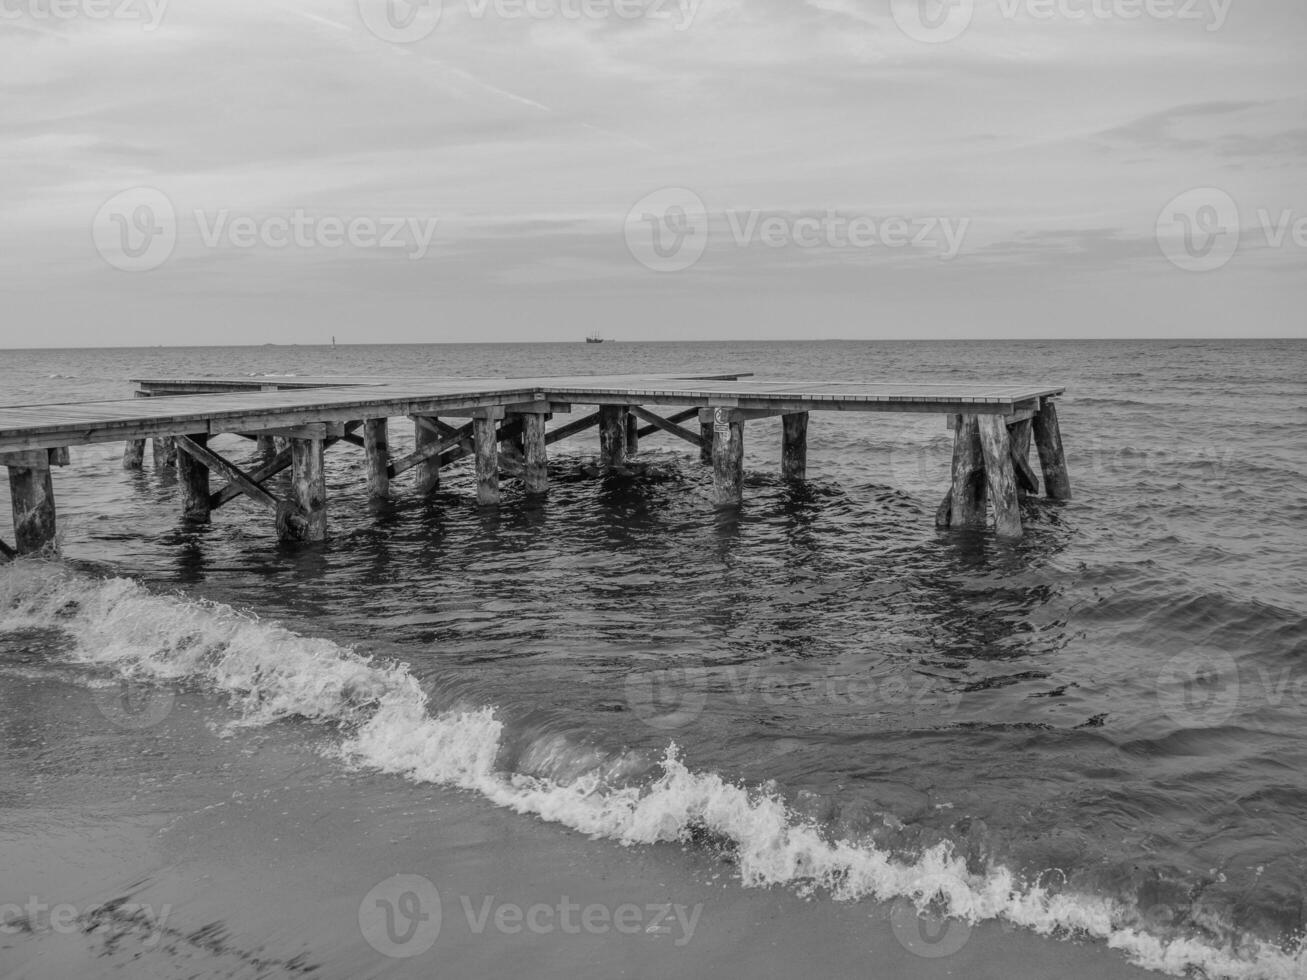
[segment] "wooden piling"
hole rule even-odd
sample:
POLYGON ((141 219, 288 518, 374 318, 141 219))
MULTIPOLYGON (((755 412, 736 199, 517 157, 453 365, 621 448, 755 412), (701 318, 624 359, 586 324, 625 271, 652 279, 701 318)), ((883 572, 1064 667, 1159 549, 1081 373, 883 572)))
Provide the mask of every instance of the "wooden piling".
MULTIPOLYGON (((173 443, 180 486, 183 517, 189 520, 200 521, 209 521, 211 505, 210 488, 210 469, 204 462, 184 450, 178 452, 177 443, 173 443)), ((186 440, 202 449, 206 448, 209 436, 206 432, 187 435, 186 440)))
POLYGON ((719 509, 733 508, 742 505, 744 420, 730 409, 718 408, 714 410, 712 454, 714 475, 714 504, 719 509))
POLYGON ((390 493, 388 429, 388 420, 384 418, 364 419, 363 432, 368 497, 373 500, 384 500, 389 498, 390 493))
POLYGON ((275 438, 269 435, 258 435, 256 442, 257 452, 266 457, 276 456, 277 448, 275 438))
POLYGON ((704 421, 701 415, 700 428, 701 443, 700 452, 700 462, 706 465, 711 465, 713 461, 714 429, 712 421, 704 421))
POLYGON ((807 435, 809 420, 809 412, 782 415, 783 442, 782 447, 782 476, 786 479, 801 481, 806 479, 807 443, 807 435))
POLYGON ((1009 439, 1011 446, 1011 455, 1015 472, 1019 494, 1036 494, 1039 490, 1038 479, 1029 463, 1029 454, 1032 431, 1032 419, 1024 419, 1008 426, 1009 439))
POLYGON ((1039 481, 1029 463, 1028 459, 1019 455, 1014 448, 1011 456, 1016 476, 1018 491, 1021 496, 1037 494, 1039 490, 1039 481))
POLYGON ((473 419, 473 433, 475 449, 475 467, 477 479, 477 501, 482 506, 498 506, 501 499, 499 475, 499 462, 497 420, 491 412, 473 419))
POLYGON ((989 498, 994 508, 996 533, 1003 538, 1020 538, 1023 533, 1009 433, 1004 419, 997 415, 979 416, 979 433, 983 452, 985 477, 989 498))
POLYGON ((1072 494, 1055 403, 1050 399, 1043 399, 1039 412, 1033 416, 1033 433, 1044 479, 1045 495, 1053 500, 1071 500, 1072 494))
MULTIPOLYGON (((415 464, 417 492, 425 497, 440 489, 440 457, 436 455, 415 464)), ((418 417, 414 419, 415 429, 415 449, 420 451, 442 442, 442 436, 437 426, 435 417, 418 417)))
POLYGON ((176 466, 176 449, 172 439, 166 436, 154 436, 151 441, 152 445, 153 463, 156 468, 164 468, 176 466))
POLYGON ((532 413, 523 416, 523 436, 525 463, 523 478, 526 491, 533 494, 543 494, 548 490, 546 424, 547 418, 546 414, 532 413))
POLYGON ((635 456, 639 449, 639 443, 640 419, 628 410, 624 414, 626 431, 625 438, 625 453, 628 458, 635 456))
POLYGON ((289 438, 292 462, 291 498, 278 507, 278 533, 284 539, 307 541, 325 541, 327 526, 327 502, 324 461, 324 440, 320 438, 289 438))
POLYGON ((955 527, 984 527, 986 523, 986 510, 987 488, 984 474, 983 451, 979 435, 979 423, 976 415, 962 415, 955 418, 955 441, 952 466, 952 477, 949 525, 955 527))
POLYGON ((146 440, 138 439, 125 442, 122 463, 123 469, 142 469, 146 444, 146 440))
POLYGON ((47 450, 40 449, 3 454, 0 459, 8 468, 15 538, 15 551, 21 555, 32 554, 55 546, 57 526, 50 461, 47 450))
POLYGON ((626 423, 627 414, 624 407, 619 405, 602 405, 600 409, 600 461, 603 466, 621 466, 625 461, 627 452, 626 439, 627 432, 626 423))
MULTIPOLYGON (((146 443, 146 439, 136 439, 125 442, 122 464, 124 469, 142 469, 146 443)), ((145 392, 139 390, 134 393, 134 397, 138 398, 149 397, 145 392)))

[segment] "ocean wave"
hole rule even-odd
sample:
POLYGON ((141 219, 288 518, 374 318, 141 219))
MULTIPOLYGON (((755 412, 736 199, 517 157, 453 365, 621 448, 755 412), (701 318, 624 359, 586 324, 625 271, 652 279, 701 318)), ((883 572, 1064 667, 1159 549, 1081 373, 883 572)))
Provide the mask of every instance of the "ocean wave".
POLYGON ((785 885, 806 894, 824 892, 837 899, 910 900, 972 923, 1000 919, 1045 935, 1093 937, 1147 968, 1183 975, 1269 980, 1302 976, 1307 957, 1249 936, 1225 945, 1197 936, 1157 935, 1132 902, 1025 881, 1003 865, 968 862, 945 840, 910 856, 893 855, 866 840, 838 838, 817 821, 797 814, 775 787, 744 787, 717 773, 691 770, 670 744, 661 760, 610 752, 548 732, 529 738, 510 729, 492 705, 434 701, 404 665, 372 658, 325 638, 312 638, 221 604, 152 592, 128 578, 90 578, 57 563, 19 561, 0 569, 0 631, 59 629, 68 639, 68 658, 137 679, 198 682, 229 697, 238 717, 231 730, 297 717, 334 726, 328 753, 348 763, 413 780, 475 791, 497 805, 624 844, 710 841, 730 852, 743 886, 785 885), (513 770, 503 766, 507 742, 518 741, 513 770))

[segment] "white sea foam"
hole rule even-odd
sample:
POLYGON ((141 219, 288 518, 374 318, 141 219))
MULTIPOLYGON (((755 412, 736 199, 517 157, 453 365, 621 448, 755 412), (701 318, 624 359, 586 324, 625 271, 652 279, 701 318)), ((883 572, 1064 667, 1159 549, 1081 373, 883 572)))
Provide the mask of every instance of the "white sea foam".
MULTIPOLYGON (((712 772, 692 772, 669 745, 658 778, 635 785, 621 781, 631 761, 580 748, 594 763, 566 783, 497 768, 503 725, 491 707, 464 707, 433 714, 419 683, 403 666, 379 663, 326 639, 310 638, 219 604, 153 593, 128 579, 92 579, 51 563, 19 562, 0 570, 0 630, 58 627, 71 637, 75 659, 139 678, 199 680, 230 696, 245 725, 264 724, 289 716, 346 723, 346 733, 332 751, 347 761, 414 780, 469 789, 504 807, 627 844, 685 840, 695 831, 731 845, 744 886, 788 885, 806 890, 825 889, 837 899, 912 899, 919 907, 944 905, 953 916, 972 922, 1000 918, 1043 934, 1094 936, 1140 965, 1178 975, 1192 973, 1243 980, 1286 980, 1307 975, 1307 958, 1250 939, 1240 949, 1217 948, 1199 939, 1159 938, 1129 926, 1129 910, 1111 897, 1050 891, 1023 883, 1002 865, 977 873, 942 843, 905 862, 865 842, 831 839, 819 825, 798 818, 777 794, 741 787, 712 772)), ((532 753, 537 759, 557 758, 567 749, 552 735, 532 753)))

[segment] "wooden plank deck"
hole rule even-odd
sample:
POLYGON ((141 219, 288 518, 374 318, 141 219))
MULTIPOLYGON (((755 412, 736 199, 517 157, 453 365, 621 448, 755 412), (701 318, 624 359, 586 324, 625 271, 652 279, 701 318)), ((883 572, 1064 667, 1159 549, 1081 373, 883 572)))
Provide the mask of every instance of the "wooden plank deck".
POLYGON ((938 527, 980 527, 992 508, 998 535, 1010 539, 1022 535, 1021 497, 1039 487, 1028 458, 1032 441, 1039 455, 1046 498, 1059 502, 1072 499, 1055 403, 1064 388, 1044 385, 768 380, 735 373, 695 377, 659 374, 523 378, 371 378, 356 377, 142 378, 136 397, 83 403, 0 406, 0 464, 8 467, 17 547, 0 549, 0 559, 55 547, 55 508, 50 467, 68 465, 68 446, 124 441, 123 467, 142 468, 145 439, 154 439, 154 465, 176 469, 186 520, 208 520, 212 511, 243 493, 274 512, 277 534, 287 540, 323 540, 327 533, 324 450, 341 442, 358 446, 365 452, 369 499, 388 498, 392 478, 416 469, 418 493, 429 494, 439 487, 441 469, 471 455, 475 461, 477 501, 483 506, 499 505, 501 472, 521 479, 528 496, 548 492, 547 445, 597 427, 601 466, 610 471, 627 466, 645 435, 665 433, 700 448, 700 461, 713 467, 712 500, 717 509, 741 506, 745 429, 751 420, 782 416, 781 471, 786 480, 805 480, 810 412, 945 414, 955 432, 951 485, 935 515, 938 527), (226 433, 257 436, 264 464, 249 473, 209 445, 209 437, 226 433), (406 417, 415 420, 415 449, 403 459, 390 455, 387 420, 406 417), (547 430, 550 417, 572 412, 576 403, 598 410, 547 430), (268 478, 290 468, 290 492, 274 491, 268 478), (211 476, 226 477, 227 487, 213 492, 211 476), (677 409, 662 416, 650 410, 661 405, 677 409))
POLYGON ((0 452, 129 440, 161 435, 231 432, 318 422, 347 422, 355 419, 448 414, 455 411, 538 401, 587 404, 725 407, 778 414, 817 411, 1011 415, 1065 390, 1059 386, 770 381, 753 379, 721 380, 622 375, 519 379, 349 379, 339 386, 309 386, 308 379, 292 379, 293 387, 270 391, 261 388, 277 379, 257 379, 261 389, 63 404, 0 406, 0 452))
MULTIPOLYGON (((482 378, 443 376, 392 376, 381 378, 374 376, 325 375, 313 376, 278 375, 234 376, 151 378, 132 379, 145 391, 160 395, 183 394, 223 391, 251 391, 350 386, 355 387, 374 387, 378 385, 420 383, 436 380, 469 383, 477 380, 502 381, 499 377, 482 378)), ((750 375, 742 373, 695 375, 697 380, 733 380, 750 375)), ((671 374, 652 377, 680 378, 685 376, 671 374)), ((650 377, 632 374, 631 378, 650 377)))

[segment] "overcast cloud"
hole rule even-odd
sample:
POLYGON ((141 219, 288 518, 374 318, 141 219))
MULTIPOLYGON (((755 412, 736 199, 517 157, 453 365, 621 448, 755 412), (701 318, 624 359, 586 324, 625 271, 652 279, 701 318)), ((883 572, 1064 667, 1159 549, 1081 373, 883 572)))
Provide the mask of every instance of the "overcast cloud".
POLYGON ((0 0, 0 290, 4 346, 486 340, 575 340, 596 326, 613 339, 868 337, 1302 336, 1307 250, 1307 100, 1304 96, 1307 7, 1299 0, 879 0, 427 0, 171 0, 0 0))

